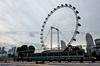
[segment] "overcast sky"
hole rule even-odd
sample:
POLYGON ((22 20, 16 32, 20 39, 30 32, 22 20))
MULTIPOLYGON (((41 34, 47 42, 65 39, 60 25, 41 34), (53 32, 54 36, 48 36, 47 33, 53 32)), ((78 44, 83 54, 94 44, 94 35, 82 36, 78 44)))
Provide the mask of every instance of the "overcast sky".
POLYGON ((86 34, 84 33, 88 33, 92 34, 93 38, 93 39, 100 38, 100 21, 99 23, 100 19, 100 0, 0 0, 0 47, 5 46, 7 50, 13 46, 21 46, 22 44, 33 45, 37 48, 39 48, 41 47, 40 40, 40 32, 42 27, 43 22, 48 14, 51 10, 59 5, 67 3, 67 4, 71 4, 76 7, 76 8, 79 12, 79 16, 81 16, 81 20, 78 22, 80 22, 82 26, 79 29, 80 33, 81 31, 82 33, 76 36, 77 41, 72 43, 74 44, 72 45, 78 44, 82 44, 80 45, 86 44, 85 37, 86 34))

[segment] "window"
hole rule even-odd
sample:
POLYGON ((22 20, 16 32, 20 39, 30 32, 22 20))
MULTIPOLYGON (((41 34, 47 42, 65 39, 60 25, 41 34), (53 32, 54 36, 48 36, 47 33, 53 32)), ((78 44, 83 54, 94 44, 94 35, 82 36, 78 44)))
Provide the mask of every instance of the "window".
POLYGON ((53 53, 48 53, 48 56, 53 56, 53 53))
POLYGON ((40 54, 42 53, 39 53, 38 52, 37 57, 42 55, 40 54))
POLYGON ((82 51, 78 51, 78 55, 83 55, 83 52, 82 51))
POLYGON ((32 57, 36 57, 36 54, 32 54, 32 57))
POLYGON ((59 54, 60 53, 56 52, 55 51, 54 56, 59 56, 59 54))
POLYGON ((69 52, 69 54, 70 56, 75 55, 77 55, 76 51, 73 51, 69 52))
POLYGON ((42 53, 42 56, 47 56, 47 53, 42 53))
POLYGON ((60 52, 60 55, 63 56, 68 56, 68 52, 60 52))

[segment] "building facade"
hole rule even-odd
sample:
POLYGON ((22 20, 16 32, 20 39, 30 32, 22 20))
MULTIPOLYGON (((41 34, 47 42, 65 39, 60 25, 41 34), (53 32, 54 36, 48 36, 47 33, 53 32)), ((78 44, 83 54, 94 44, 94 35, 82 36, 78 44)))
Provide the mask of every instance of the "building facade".
POLYGON ((86 37, 87 49, 86 47, 87 51, 87 52, 89 59, 91 57, 93 52, 95 51, 94 46, 95 48, 94 44, 93 39, 91 35, 92 34, 87 33, 86 36, 86 37))
POLYGON ((62 39, 61 42, 61 49, 65 50, 64 49, 66 48, 66 44, 62 39))
POLYGON ((95 42, 96 46, 100 46, 100 39, 95 39, 95 42))

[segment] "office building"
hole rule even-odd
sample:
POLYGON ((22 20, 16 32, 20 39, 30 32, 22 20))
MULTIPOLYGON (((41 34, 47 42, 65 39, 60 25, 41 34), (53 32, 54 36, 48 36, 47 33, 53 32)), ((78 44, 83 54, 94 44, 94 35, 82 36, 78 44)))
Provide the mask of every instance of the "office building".
POLYGON ((0 56, 7 56, 7 51, 5 51, 5 47, 0 47, 0 56))
POLYGON ((1 53, 1 46, 0 48, 0 55, 1 53))
POLYGON ((86 37, 87 47, 92 48, 94 47, 93 39, 91 35, 88 33, 87 32, 86 37))
POLYGON ((86 37, 87 49, 86 47, 87 50, 88 58, 90 58, 92 53, 95 51, 94 47, 95 47, 93 42, 93 38, 92 38, 91 34, 87 33, 86 36, 86 37))
POLYGON ((8 50, 8 54, 11 54, 16 55, 17 54, 16 51, 16 47, 12 47, 12 48, 8 50))
POLYGON ((2 47, 2 51, 1 49, 2 55, 4 53, 5 47, 2 47))
POLYGON ((66 48, 66 44, 62 39, 61 42, 61 49, 65 50, 64 49, 66 48))
POLYGON ((96 46, 100 46, 100 39, 95 39, 95 42, 96 46))
POLYGON ((8 54, 11 54, 12 50, 10 48, 8 51, 8 54))
POLYGON ((12 54, 14 54, 15 56, 16 51, 16 47, 12 47, 12 54))

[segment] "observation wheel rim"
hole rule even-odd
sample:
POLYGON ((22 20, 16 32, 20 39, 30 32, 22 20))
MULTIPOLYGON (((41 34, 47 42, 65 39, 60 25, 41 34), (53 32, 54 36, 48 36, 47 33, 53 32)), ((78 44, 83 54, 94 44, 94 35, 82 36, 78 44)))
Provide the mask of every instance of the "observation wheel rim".
POLYGON ((75 23, 76 23, 75 29, 73 34, 72 37, 68 43, 69 46, 73 41, 77 41, 76 40, 75 38, 78 33, 79 35, 78 27, 82 25, 79 23, 79 19, 81 19, 79 15, 78 17, 79 12, 77 11, 75 7, 70 4, 69 5, 65 4, 64 5, 62 4, 59 6, 58 6, 51 11, 45 19, 45 22, 44 20, 42 27, 41 32, 40 36, 41 35, 40 39, 41 39, 42 46, 45 48, 46 48, 44 44, 44 42, 43 37, 44 39, 43 35, 45 26, 47 22, 51 15, 57 11, 58 10, 62 8, 68 8, 72 10, 74 12, 76 19, 75 23))

